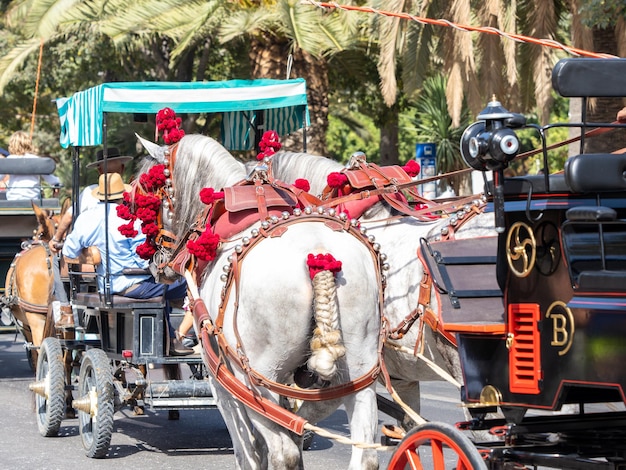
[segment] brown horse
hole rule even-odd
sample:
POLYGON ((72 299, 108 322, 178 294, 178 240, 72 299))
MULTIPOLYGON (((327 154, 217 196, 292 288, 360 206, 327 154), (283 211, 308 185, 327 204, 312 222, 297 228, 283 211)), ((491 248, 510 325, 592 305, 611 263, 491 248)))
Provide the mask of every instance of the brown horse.
MULTIPOLYGON (((54 278, 53 273, 53 254, 50 249, 49 243, 53 236, 61 214, 56 214, 52 210, 43 209, 32 203, 33 209, 38 222, 38 226, 34 233, 32 240, 23 243, 23 250, 15 256, 7 273, 5 284, 5 295, 1 303, 9 307, 19 331, 23 336, 27 344, 35 349, 29 349, 29 358, 34 369, 36 362, 36 348, 40 345, 44 338, 55 334, 51 314, 51 308, 54 278)), ((68 204, 64 204, 61 213, 67 209, 68 204)))

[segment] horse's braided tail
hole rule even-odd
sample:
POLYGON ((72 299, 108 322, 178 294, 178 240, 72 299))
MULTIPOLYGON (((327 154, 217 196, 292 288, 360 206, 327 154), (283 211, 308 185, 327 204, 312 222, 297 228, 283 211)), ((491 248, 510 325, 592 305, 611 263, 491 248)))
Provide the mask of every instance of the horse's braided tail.
POLYGON ((316 326, 310 343, 311 355, 307 363, 309 370, 315 372, 322 380, 330 380, 335 374, 337 370, 336 361, 346 354, 342 340, 339 321, 335 273, 341 269, 341 263, 334 260, 331 255, 318 255, 313 261, 310 254, 308 263, 312 279, 314 298, 314 315, 316 326), (331 259, 334 265, 328 264, 331 259), (323 261, 320 266, 319 260, 323 261), (311 264, 316 264, 315 268, 311 264))

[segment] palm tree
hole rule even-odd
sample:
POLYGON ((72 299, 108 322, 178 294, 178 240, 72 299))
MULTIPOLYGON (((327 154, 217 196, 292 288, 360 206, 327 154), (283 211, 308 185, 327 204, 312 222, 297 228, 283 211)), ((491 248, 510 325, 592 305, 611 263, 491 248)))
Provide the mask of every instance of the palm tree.
MULTIPOLYGON (((592 1, 572 0, 572 9, 575 14, 579 26, 572 31, 573 42, 574 46, 582 48, 624 57, 626 53, 626 7, 622 0, 608 0, 600 2, 592 1)), ((587 119, 592 122, 613 122, 619 109, 626 104, 623 99, 609 98, 599 98, 590 100, 587 119)), ((585 151, 597 153, 611 152, 617 149, 626 147, 626 134, 622 131, 615 131, 599 137, 586 140, 586 146, 585 151)), ((571 99, 570 103, 574 109, 569 112, 573 121, 579 121, 581 113, 580 100, 571 99)))
MULTIPOLYGON (((427 142, 436 144, 437 173, 446 173, 465 168, 460 152, 459 142, 463 132, 470 122, 469 110, 465 106, 462 112, 459 125, 455 126, 448 110, 446 94, 447 81, 441 73, 429 78, 424 82, 423 90, 416 103, 415 123, 419 142, 427 142)), ((443 183, 448 183, 459 195, 469 193, 469 177, 465 175, 451 178, 443 183)))
MULTIPOLYGON (((24 59, 38 50, 41 41, 48 42, 72 33, 73 29, 88 24, 95 32, 111 38, 118 47, 134 48, 152 46, 160 39, 165 45, 165 55, 171 65, 190 71, 195 64, 189 52, 202 47, 210 40, 235 41, 244 38, 249 40, 249 54, 253 78, 286 78, 290 62, 292 75, 304 77, 308 83, 311 120, 310 150, 325 154, 325 133, 327 122, 329 85, 327 75, 328 59, 335 53, 351 46, 358 38, 355 17, 341 12, 327 13, 294 0, 242 0, 238 1, 210 0, 158 0, 150 2, 128 2, 124 0, 95 0, 87 1, 67 0, 17 0, 7 16, 10 24, 18 24, 23 39, 0 60, 0 90, 16 72, 24 59)), ((177 79, 192 79, 178 74, 177 79)))
MULTIPOLYGON (((328 75, 329 60, 335 54, 357 46, 359 36, 355 17, 340 11, 326 12, 302 3, 298 0, 241 0, 232 4, 219 32, 220 39, 225 42, 238 40, 244 35, 249 41, 249 54, 252 67, 252 78, 275 78, 304 77, 307 82, 309 111, 311 119, 311 129, 307 142, 308 150, 322 155, 326 154, 325 138, 328 127, 328 113, 330 86, 328 75)), ((299 135, 291 137, 289 145, 296 148, 301 146, 299 135)))
MULTIPOLYGON (((381 89, 389 106, 395 101, 397 93, 396 80, 399 60, 404 92, 409 97, 418 92, 424 78, 435 68, 444 71, 448 77, 446 92, 449 110, 455 125, 459 124, 463 101, 466 100, 473 114, 477 115, 494 94, 508 107, 520 111, 527 111, 536 106, 544 124, 549 116, 550 97, 550 72, 559 55, 557 50, 535 46, 518 47, 514 41, 487 34, 474 35, 454 29, 421 24, 416 22, 394 18, 378 18, 374 24, 380 44, 379 68, 381 80, 381 89)), ((520 0, 516 2, 489 1, 476 3, 469 0, 393 1, 372 0, 370 4, 374 7, 397 13, 408 13, 432 19, 442 18, 461 25, 484 26, 511 33, 517 33, 539 38, 562 40, 561 19, 569 13, 567 1, 559 0, 520 0)))

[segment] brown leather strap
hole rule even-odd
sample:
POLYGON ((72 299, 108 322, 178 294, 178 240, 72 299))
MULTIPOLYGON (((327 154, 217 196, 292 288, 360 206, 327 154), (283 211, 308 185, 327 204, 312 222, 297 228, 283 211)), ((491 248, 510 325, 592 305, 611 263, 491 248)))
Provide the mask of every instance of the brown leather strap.
MULTIPOLYGON (((304 427, 307 422, 304 418, 298 416, 286 409, 270 401, 254 391, 236 378, 228 368, 226 364, 219 358, 218 353, 212 346, 210 335, 212 333, 211 328, 203 327, 201 331, 202 342, 206 357, 207 364, 212 374, 221 385, 232 395, 248 407, 268 418, 274 422, 300 435, 304 434, 304 427)), ((195 308, 198 308, 198 302, 203 303, 201 299, 195 299, 194 304, 195 308)), ((203 314, 195 317, 202 318, 203 314)))
MULTIPOLYGON (((322 389, 298 389, 272 381, 255 370, 251 368, 243 346, 243 341, 238 332, 236 318, 239 300, 239 282, 240 266, 247 253, 263 239, 274 236, 276 232, 283 233, 284 227, 291 224, 315 220, 320 220, 328 224, 337 220, 333 217, 322 215, 309 215, 282 221, 267 228, 258 230, 262 236, 252 239, 249 244, 243 247, 240 253, 234 252, 231 256, 231 266, 223 293, 217 317, 214 324, 206 329, 211 331, 212 337, 220 352, 232 362, 230 363, 246 373, 253 384, 265 387, 281 395, 291 398, 313 401, 318 401, 334 399, 357 392, 371 385, 381 373, 382 352, 382 346, 385 335, 381 334, 379 341, 379 361, 365 374, 349 382, 335 386, 322 389), (234 303, 235 312, 234 331, 237 343, 236 347, 230 346, 223 333, 223 325, 225 313, 233 289, 236 297, 234 303)), ((194 316, 199 325, 211 323, 206 307, 199 306, 197 298, 192 304, 194 308, 194 316)), ((348 224, 344 226, 337 223, 336 229, 346 230, 354 236, 363 241, 363 235, 357 230, 348 224)), ((382 283, 380 274, 378 254, 367 244, 376 263, 380 286, 382 283)), ((383 298, 383 289, 379 288, 379 304, 382 312, 383 298)), ((205 342, 205 352, 209 343, 205 342)), ((231 380, 227 376, 224 380, 231 380)))

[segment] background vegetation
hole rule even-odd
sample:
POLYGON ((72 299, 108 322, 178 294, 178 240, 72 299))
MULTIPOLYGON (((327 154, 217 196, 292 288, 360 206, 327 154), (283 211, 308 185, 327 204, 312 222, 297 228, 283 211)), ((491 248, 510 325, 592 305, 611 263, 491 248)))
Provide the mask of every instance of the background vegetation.
MULTIPOLYGON (((568 119, 570 102, 556 98, 550 87, 550 71, 558 59, 569 56, 565 51, 516 42, 496 36, 473 33, 364 13, 322 10, 295 0, 150 0, 129 3, 125 0, 0 0, 0 146, 6 147, 10 134, 19 129, 32 130, 41 154, 57 157, 60 177, 69 184, 69 153, 58 146, 59 127, 54 99, 104 82, 156 80, 223 80, 237 78, 280 78, 300 76, 307 80, 312 121, 308 150, 344 161, 356 150, 364 151, 370 160, 384 164, 403 163, 414 156, 417 141, 438 143, 438 171, 445 172, 463 167, 458 150, 459 135, 494 95, 509 110, 523 113, 538 124, 568 119)), ((476 26, 488 26, 537 38, 550 39, 587 50, 623 56, 626 49, 626 8, 622 0, 520 0, 516 2, 459 0, 345 0, 345 4, 362 5, 476 26)), ((110 141, 127 153, 138 154, 133 132, 152 135, 150 124, 133 123, 130 116, 116 116, 109 129, 110 141)), ((186 131, 213 134, 218 126, 215 116, 185 116, 186 131)), ((591 111, 599 120, 612 120, 623 104, 616 100, 596 100, 591 111)), ((513 166, 516 172, 537 172, 538 164, 530 160, 513 166)), ((557 169, 568 153, 566 148, 552 155, 551 170, 557 169)), ((592 145, 624 147, 616 137, 592 145)), ((537 138, 524 135, 525 149, 538 146, 537 138)), ((288 138, 287 144, 299 149, 299 135, 288 138)), ((95 149, 84 150, 85 163, 94 159, 95 149)), ((548 138, 555 141, 566 137, 561 130, 548 138)), ((93 181, 97 175, 84 172, 84 183, 93 181)))

